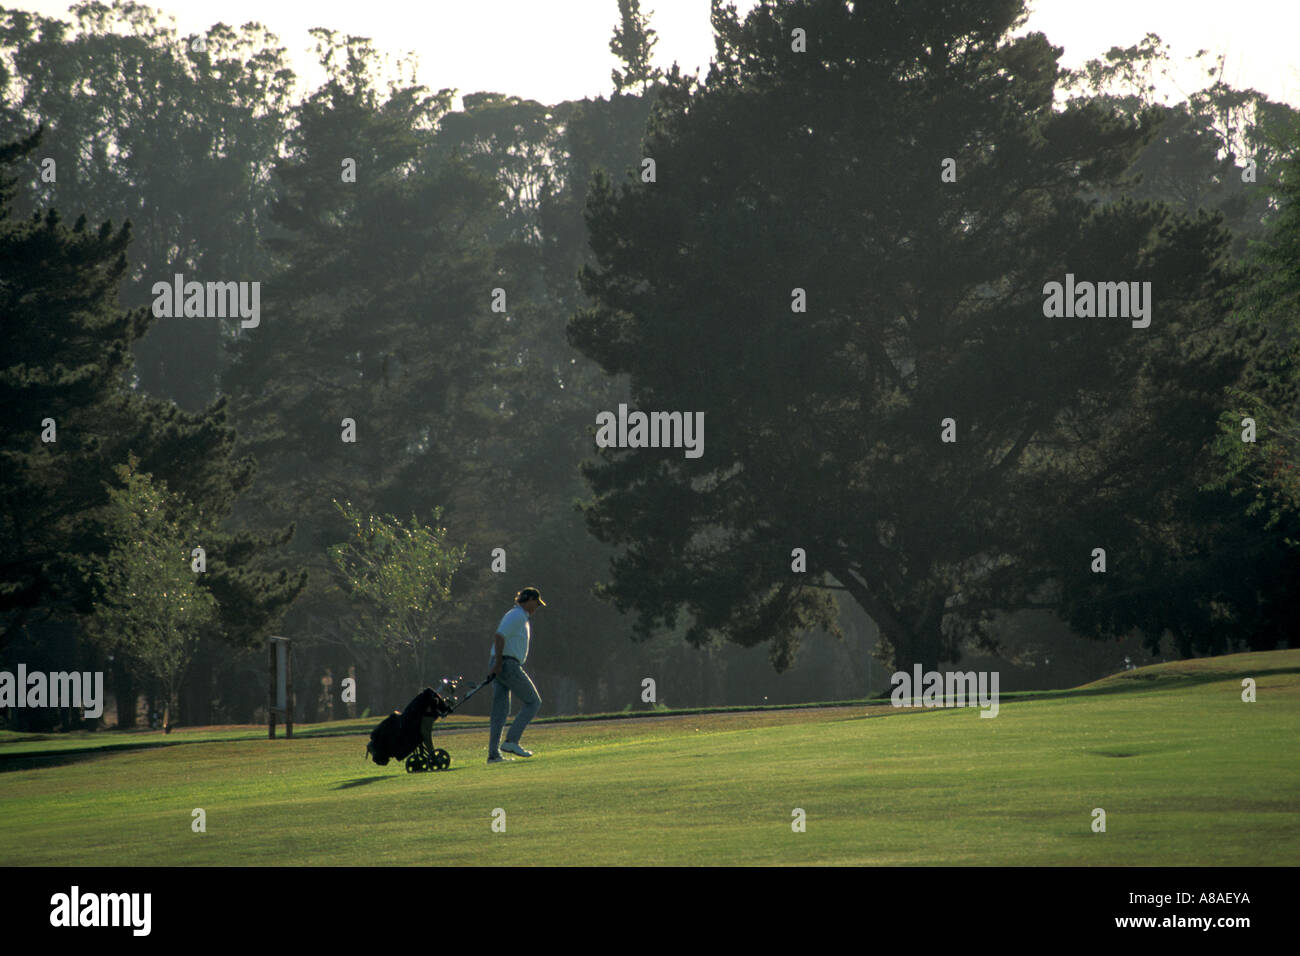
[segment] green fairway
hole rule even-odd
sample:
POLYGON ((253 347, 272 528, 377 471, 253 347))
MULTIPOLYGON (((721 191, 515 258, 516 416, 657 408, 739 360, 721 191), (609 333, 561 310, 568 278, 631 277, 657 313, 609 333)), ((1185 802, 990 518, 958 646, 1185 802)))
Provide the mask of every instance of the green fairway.
POLYGON ((86 740, 166 743, 145 749, 112 749, 0 762, 0 865, 587 865, 861 864, 986 865, 1294 865, 1300 862, 1300 650, 1189 660, 1125 673, 1071 692, 1003 698, 997 718, 980 718, 977 708, 921 711, 867 706, 534 724, 524 741, 538 756, 489 768, 482 721, 459 720, 435 727, 435 741, 454 757, 449 773, 405 774, 397 762, 381 769, 363 760, 364 735, 311 735, 268 741, 263 728, 216 729, 173 734, 0 737, 0 754, 89 747, 86 740), (1257 679, 1257 703, 1241 701, 1243 676, 1257 679), (191 831, 192 809, 206 810, 206 833, 191 831), (1092 832, 1093 808, 1106 812, 1106 833, 1092 832), (792 832, 793 809, 806 812, 806 832, 792 832), (505 810, 505 833, 492 831, 493 812, 505 810))

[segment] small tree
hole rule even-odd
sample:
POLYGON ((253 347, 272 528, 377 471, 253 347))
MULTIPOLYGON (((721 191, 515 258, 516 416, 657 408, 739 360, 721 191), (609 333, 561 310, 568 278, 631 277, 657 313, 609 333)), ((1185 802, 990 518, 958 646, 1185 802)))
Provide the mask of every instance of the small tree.
POLYGON ((380 647, 391 657, 409 650, 420 678, 424 678, 426 641, 436 640, 435 631, 451 608, 451 580, 464 561, 467 548, 449 545, 445 528, 436 527, 443 511, 434 509, 431 525, 424 525, 413 515, 407 527, 393 517, 367 514, 335 500, 335 506, 349 524, 348 542, 330 547, 330 555, 338 581, 360 601, 359 613, 363 621, 363 640, 380 647))
POLYGON ((168 494, 164 483, 138 471, 139 460, 132 456, 115 470, 123 486, 110 489, 105 521, 113 544, 107 558, 92 559, 102 594, 95 607, 90 631, 111 651, 124 654, 141 670, 161 681, 165 694, 164 728, 169 734, 178 702, 178 690, 195 652, 201 632, 216 619, 216 603, 211 594, 200 585, 191 564, 191 548, 201 544, 200 527, 179 498, 168 494))

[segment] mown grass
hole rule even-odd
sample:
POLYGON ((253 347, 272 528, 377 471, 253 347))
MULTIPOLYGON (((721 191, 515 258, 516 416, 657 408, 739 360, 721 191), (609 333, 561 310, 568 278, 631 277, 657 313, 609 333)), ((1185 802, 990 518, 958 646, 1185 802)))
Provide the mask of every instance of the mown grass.
POLYGON ((48 740, 9 741, 2 749, 23 755, 0 778, 0 863, 7 865, 700 865, 909 864, 932 865, 1294 865, 1300 861, 1300 771, 1295 733, 1300 726, 1300 650, 1176 662, 1128 672, 1077 690, 1003 699, 996 719, 980 718, 978 709, 917 711, 871 706, 679 715, 644 719, 548 723, 531 727, 525 740, 538 756, 489 768, 481 721, 458 717, 435 729, 454 762, 451 772, 407 775, 396 763, 380 769, 362 759, 366 720, 349 736, 307 735, 268 741, 263 727, 178 731, 159 748, 55 753, 48 740), (1241 678, 1256 678, 1258 702, 1241 701, 1241 678), (194 807, 206 811, 206 833, 190 828, 194 807), (1106 833, 1092 831, 1093 808, 1106 811, 1106 833), (806 832, 792 832, 793 809, 806 812, 806 832), (505 810, 506 832, 491 830, 496 809, 505 810))

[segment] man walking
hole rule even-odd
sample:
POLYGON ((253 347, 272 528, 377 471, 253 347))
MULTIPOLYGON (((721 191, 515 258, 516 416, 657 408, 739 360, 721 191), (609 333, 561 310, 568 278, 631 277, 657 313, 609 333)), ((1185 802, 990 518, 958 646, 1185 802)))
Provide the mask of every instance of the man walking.
POLYGON ((495 634, 491 662, 491 674, 495 675, 491 716, 488 764, 493 764, 513 759, 502 757, 501 750, 524 757, 533 756, 518 743, 525 728, 539 710, 541 700, 534 685, 522 666, 527 659, 531 634, 530 618, 539 606, 546 606, 537 588, 527 587, 517 593, 515 606, 503 616, 495 634), (509 714, 511 693, 521 700, 522 707, 511 725, 505 742, 499 745, 500 735, 509 714))

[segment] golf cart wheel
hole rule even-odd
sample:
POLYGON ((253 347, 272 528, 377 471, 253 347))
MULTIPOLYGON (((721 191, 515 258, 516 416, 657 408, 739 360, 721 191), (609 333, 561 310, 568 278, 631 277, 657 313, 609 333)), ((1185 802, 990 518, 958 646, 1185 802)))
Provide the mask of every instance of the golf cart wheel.
POLYGON ((431 769, 428 757, 421 751, 416 751, 407 758, 405 766, 408 773, 419 772, 425 772, 431 769))
POLYGON ((432 769, 436 771, 443 771, 449 769, 451 763, 451 759, 449 753, 441 749, 436 749, 433 754, 432 759, 432 769))

